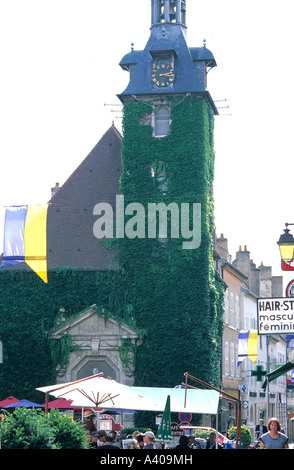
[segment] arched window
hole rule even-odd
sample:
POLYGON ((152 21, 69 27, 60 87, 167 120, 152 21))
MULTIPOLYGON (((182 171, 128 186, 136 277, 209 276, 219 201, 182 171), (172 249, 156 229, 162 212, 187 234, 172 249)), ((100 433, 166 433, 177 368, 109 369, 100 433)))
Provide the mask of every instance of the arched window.
POLYGON ((155 110, 154 115, 154 135, 158 137, 162 137, 168 135, 169 131, 170 121, 170 111, 168 107, 166 106, 160 106, 155 110))

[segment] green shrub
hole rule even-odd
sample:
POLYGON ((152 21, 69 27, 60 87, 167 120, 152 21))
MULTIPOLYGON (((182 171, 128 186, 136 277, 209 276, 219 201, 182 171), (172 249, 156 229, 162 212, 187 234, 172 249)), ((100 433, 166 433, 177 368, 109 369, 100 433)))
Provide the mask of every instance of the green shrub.
POLYGON ((13 413, 8 412, 0 424, 1 440, 1 445, 2 449, 56 449, 60 447, 55 442, 55 436, 54 431, 48 419, 44 419, 44 413, 34 409, 20 408, 16 408, 13 413))
POLYGON ((193 433, 193 437, 196 437, 204 439, 208 439, 211 431, 209 430, 207 430, 195 429, 193 433))
POLYGON ((49 422, 54 431, 55 438, 55 442, 58 446, 58 448, 65 449, 83 449, 88 448, 87 435, 84 429, 80 424, 76 422, 69 416, 64 414, 60 414, 57 409, 52 409, 48 415, 49 422))
MULTIPOLYGON (((248 447, 252 441, 252 436, 250 430, 244 425, 242 425, 241 428, 241 442, 243 445, 243 447, 244 449, 249 448, 248 447)), ((228 430, 228 435, 229 439, 233 440, 236 436, 236 432, 237 428, 235 427, 233 427, 228 430)))
POLYGON ((88 448, 87 437, 86 432, 80 424, 73 421, 71 417, 64 415, 60 415, 58 410, 52 410, 47 416, 43 411, 39 411, 35 409, 21 408, 16 408, 13 413, 8 413, 0 424, 1 444, 3 449, 83 449, 88 448))

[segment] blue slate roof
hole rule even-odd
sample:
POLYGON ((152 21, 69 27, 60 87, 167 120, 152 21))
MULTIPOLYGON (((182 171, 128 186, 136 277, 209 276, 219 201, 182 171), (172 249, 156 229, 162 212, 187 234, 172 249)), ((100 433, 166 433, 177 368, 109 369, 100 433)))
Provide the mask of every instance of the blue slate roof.
MULTIPOLYGON (((205 47, 190 47, 189 49, 193 62, 198 61, 205 62, 211 67, 216 66, 216 62, 213 55, 211 51, 205 47)), ((133 50, 126 54, 122 59, 119 64, 123 69, 128 70, 131 65, 137 65, 138 61, 139 61, 141 56, 144 51, 142 50, 133 50)))
POLYGON ((124 103, 128 96, 137 95, 145 95, 184 94, 188 93, 203 94, 207 95, 210 101, 211 97, 205 87, 204 80, 200 79, 196 69, 197 65, 205 67, 214 67, 216 63, 212 53, 205 47, 195 48, 188 48, 183 30, 179 25, 169 24, 165 24, 164 29, 159 25, 151 29, 151 34, 144 50, 132 51, 125 55, 120 62, 120 66, 125 70, 130 71, 130 80, 126 89, 118 96, 124 103), (153 57, 157 52, 173 51, 175 59, 175 80, 167 87, 156 87, 151 80, 153 57))

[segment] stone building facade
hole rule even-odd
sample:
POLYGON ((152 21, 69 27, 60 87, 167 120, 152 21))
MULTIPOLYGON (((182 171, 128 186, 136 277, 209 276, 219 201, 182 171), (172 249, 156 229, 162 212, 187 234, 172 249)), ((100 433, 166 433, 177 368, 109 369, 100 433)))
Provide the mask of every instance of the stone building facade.
MULTIPOLYGON (((72 342, 72 351, 66 368, 59 368, 58 373, 58 383, 64 383, 81 379, 102 372, 104 377, 110 377, 120 383, 128 385, 134 385, 133 369, 134 363, 134 349, 142 340, 142 332, 133 329, 123 322, 118 323, 114 318, 106 318, 103 312, 98 309, 96 305, 93 305, 88 308, 67 321, 61 322, 55 329, 51 331, 51 339, 59 338, 65 335, 70 335, 72 342)), ((124 413, 124 426, 128 427, 133 425, 133 415, 129 413, 124 413)))
MULTIPOLYGON (((227 286, 225 297, 225 312, 224 316, 225 324, 223 343, 222 385, 225 391, 241 400, 242 406, 241 420, 250 430, 254 439, 255 435, 255 427, 261 416, 265 422, 272 416, 278 416, 285 430, 287 427, 287 398, 286 377, 282 376, 271 383, 266 390, 262 389, 263 380, 257 380, 256 376, 251 374, 259 367, 262 372, 274 370, 278 365, 286 362, 286 342, 285 337, 280 335, 258 336, 258 352, 255 364, 247 358, 237 368, 238 347, 237 347, 239 331, 244 330, 257 329, 257 299, 265 297, 283 297, 283 276, 272 276, 272 268, 263 264, 257 267, 251 258, 247 247, 240 247, 233 261, 229 252, 228 240, 222 235, 215 239, 215 265, 227 286)), ((226 420, 222 416, 222 431, 227 426, 234 425, 235 419, 234 409, 227 406, 226 420)))

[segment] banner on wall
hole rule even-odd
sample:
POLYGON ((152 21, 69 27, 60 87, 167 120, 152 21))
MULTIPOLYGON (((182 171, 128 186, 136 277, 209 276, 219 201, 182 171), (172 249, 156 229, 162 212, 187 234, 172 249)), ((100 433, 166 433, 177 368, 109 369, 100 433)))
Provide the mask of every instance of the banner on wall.
POLYGON ((46 283, 48 282, 47 277, 47 216, 48 204, 42 205, 33 205, 11 206, 6 208, 4 222, 4 231, 3 254, 2 263, 0 267, 2 269, 8 268, 24 262, 46 283))

